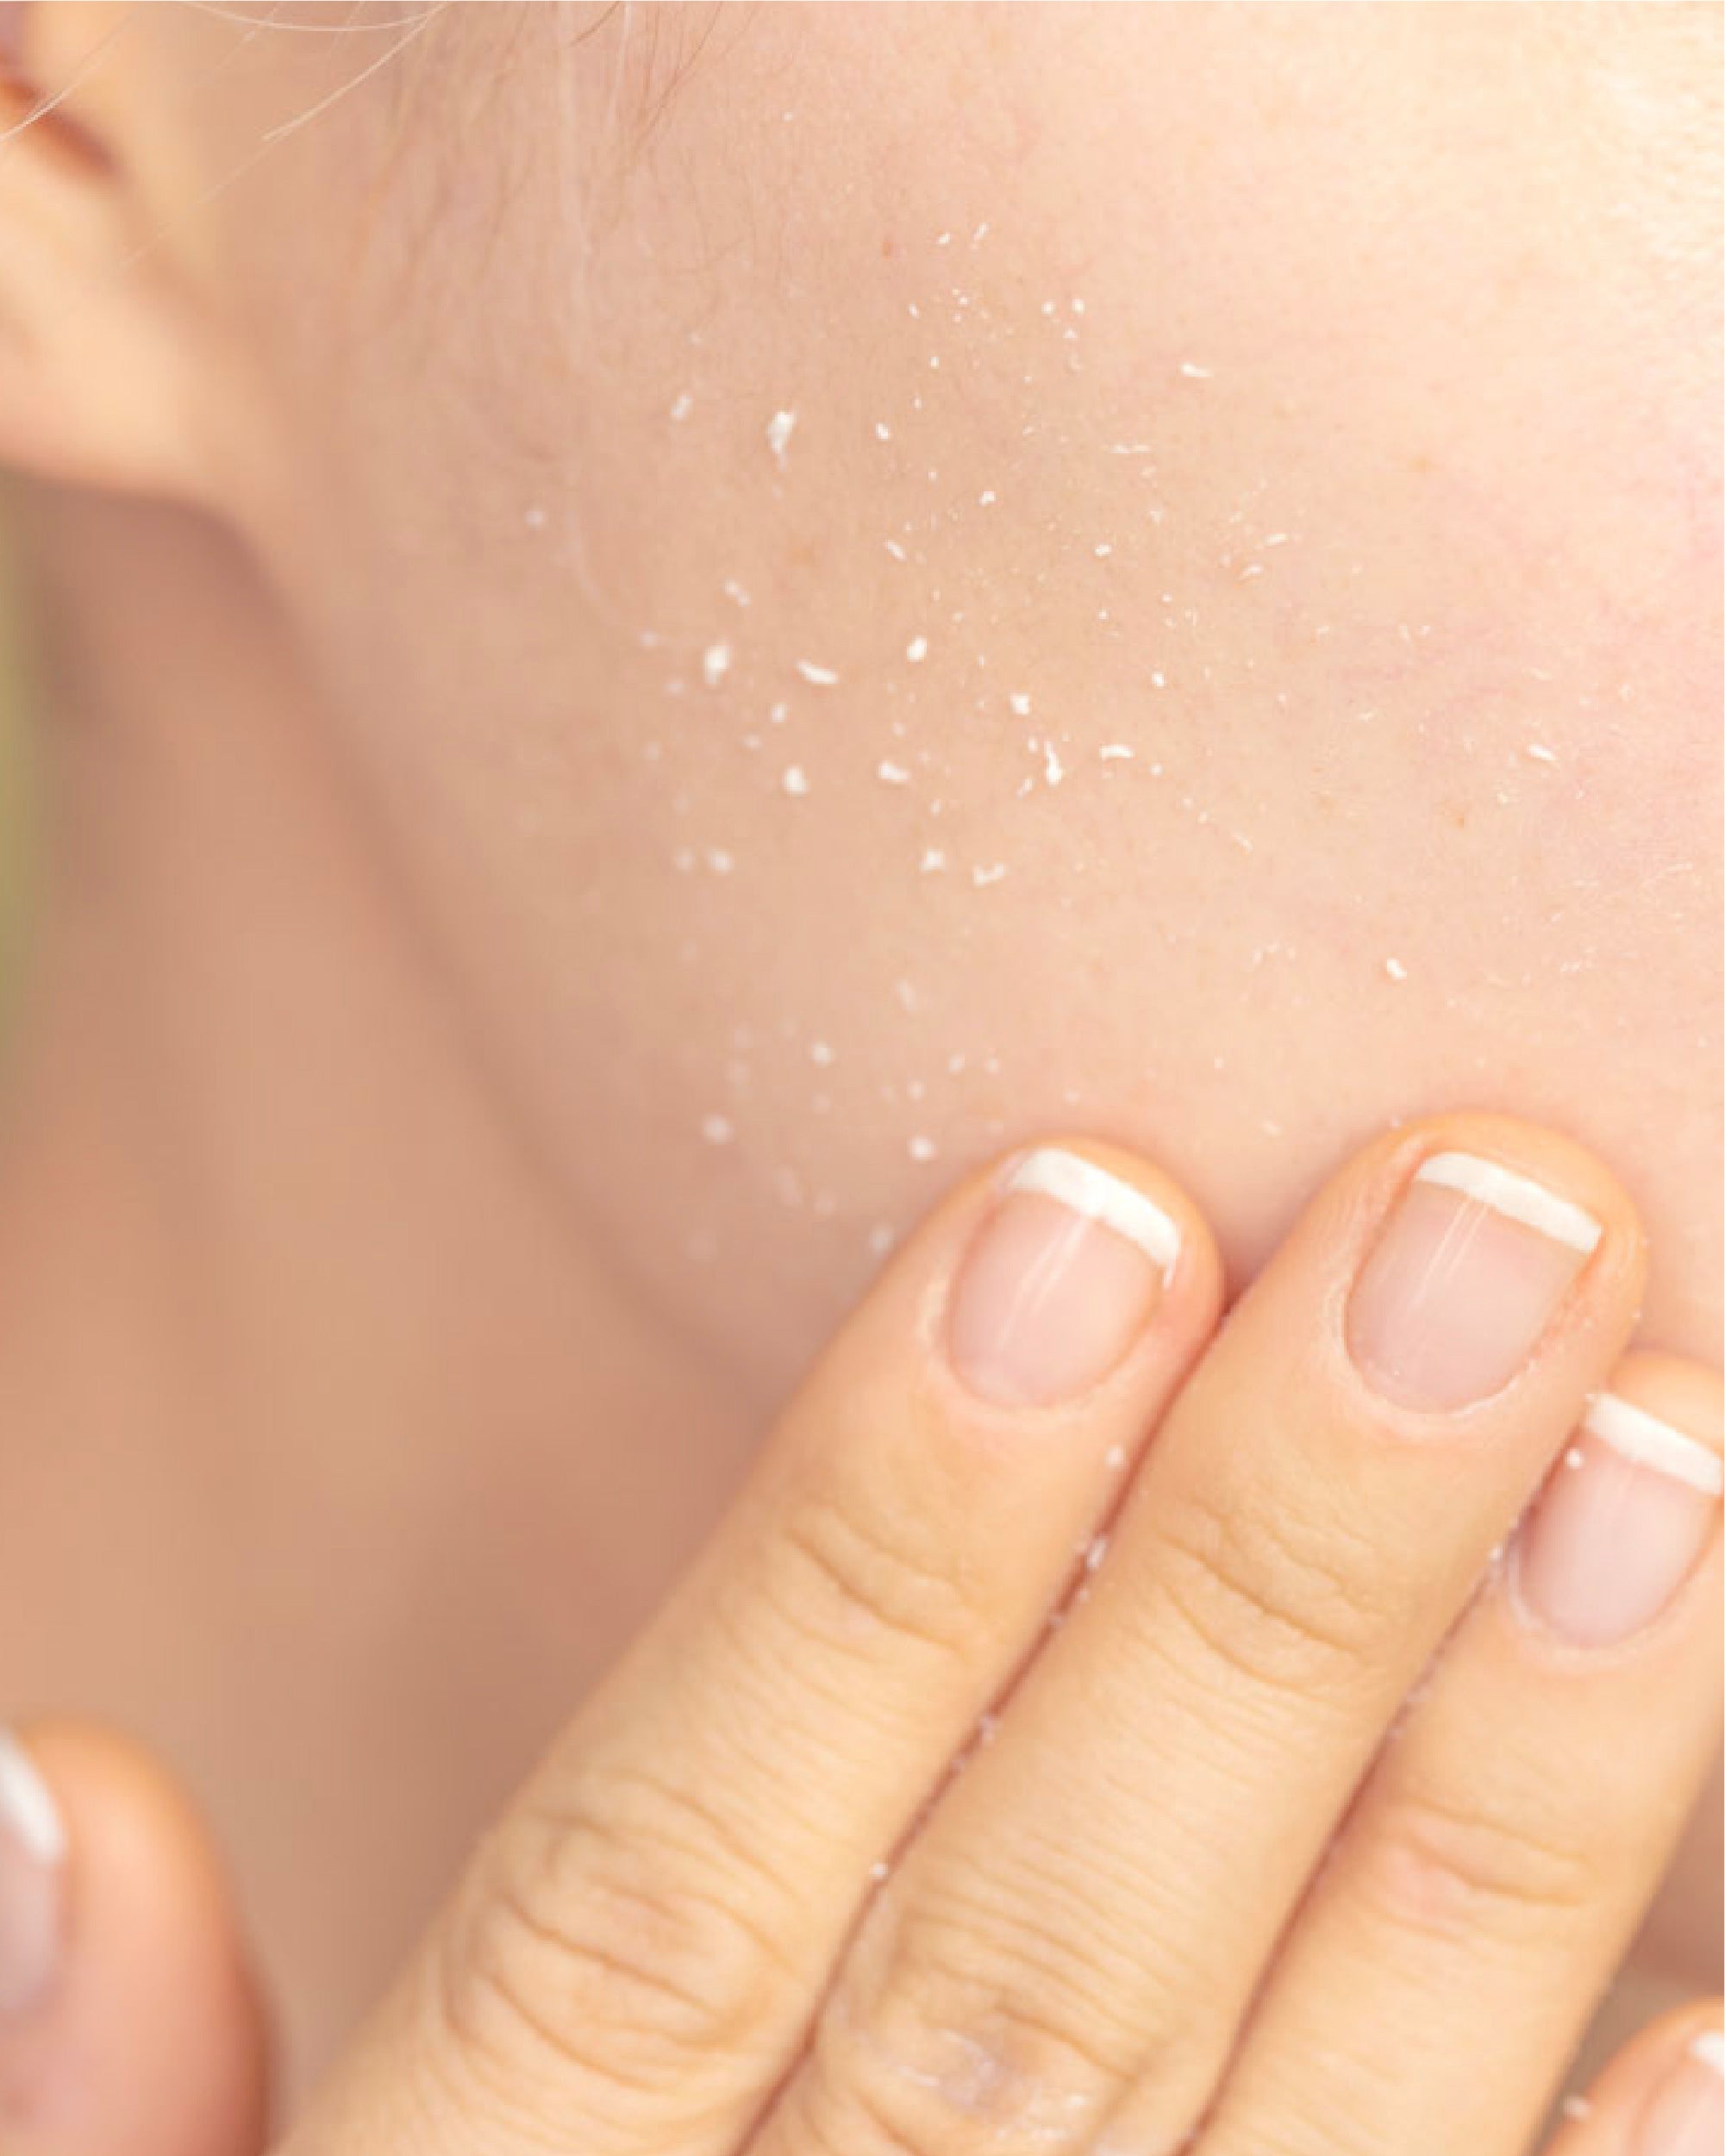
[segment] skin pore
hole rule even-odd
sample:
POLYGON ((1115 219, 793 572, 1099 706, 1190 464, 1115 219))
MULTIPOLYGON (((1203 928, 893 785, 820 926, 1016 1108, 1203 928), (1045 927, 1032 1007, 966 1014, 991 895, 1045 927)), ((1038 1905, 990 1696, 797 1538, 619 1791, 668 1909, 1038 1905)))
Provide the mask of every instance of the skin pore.
MULTIPOLYGON (((1 1379, 21 1559, 0 1590, 21 1693, 133 1720, 210 1792, 310 2057, 366 1998, 463 1837, 659 1591, 738 1472, 766 1414, 902 1228, 962 1165, 1037 1128, 1082 1124, 1146 1148, 1194 1191, 1247 1278, 1318 1176, 1386 1119, 1470 1102, 1551 1122, 1597 1147, 1629 1185, 1653 1236, 1647 1341, 1715 1359, 1720 1291, 1716 244, 1711 11, 1027 9, 381 12, 347 41, 209 11, 42 9, 41 66, 124 170, 146 275, 189 350, 180 508, 41 489, 22 507, 50 627, 51 882, 19 1063, 0 1251, 1 1379)), ((1699 1854, 1669 1893, 1646 1956, 1653 1997, 1709 1980, 1699 1854)))

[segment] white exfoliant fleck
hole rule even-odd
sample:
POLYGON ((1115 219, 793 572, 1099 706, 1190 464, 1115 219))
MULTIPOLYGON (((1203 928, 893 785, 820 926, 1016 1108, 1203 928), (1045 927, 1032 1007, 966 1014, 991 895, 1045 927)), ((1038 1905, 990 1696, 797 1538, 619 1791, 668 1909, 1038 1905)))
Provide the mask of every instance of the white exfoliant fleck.
POLYGON ((836 672, 806 659, 800 659, 796 662, 796 670, 804 680, 814 685, 833 685, 837 684, 840 678, 836 672))
POLYGON ((884 443, 892 439, 890 426, 884 422, 878 421, 874 423, 873 432, 877 439, 884 443))
POLYGON ((944 871, 947 865, 946 853, 940 848, 929 847, 924 851, 920 862, 920 872, 924 874, 936 873, 944 871))
POLYGON ((680 422, 689 416, 693 408, 694 400, 691 393, 685 390, 678 394, 669 409, 669 416, 673 422, 680 422))
POLYGON ((1166 678, 1165 673, 1159 670, 1153 670, 1150 678, 1153 685, 1159 691, 1166 686, 1166 678))
POLYGON ((1391 979, 1396 981, 1405 981, 1408 978, 1408 971, 1405 966, 1393 956, 1384 959, 1384 972, 1391 979))
POLYGON ((953 235, 949 230, 945 230, 937 234, 934 244, 938 247, 945 247, 950 244, 953 235))
POLYGON ((892 558, 901 562, 906 561, 907 557, 905 549, 898 541, 889 538, 883 542, 885 549, 892 558))
POLYGON ((1532 759, 1548 764, 1555 764, 1558 760, 1556 754, 1549 747, 1539 742, 1529 742, 1526 747, 1525 753, 1532 759))
POLYGON ((1184 378, 1193 379, 1206 379, 1211 378, 1213 370, 1188 360, 1180 362, 1179 372, 1184 378))
POLYGON ((729 669, 732 660, 731 647, 721 641, 707 647, 703 658, 703 672, 707 686, 712 689, 719 684, 729 669))
POLYGON ((911 639, 906 648, 905 656, 909 663, 919 663, 928 655, 928 643, 927 637, 920 634, 911 639))
POLYGON ((869 1876, 872 1881, 878 1884, 884 1882, 890 1877, 891 1866, 884 1861, 878 1861, 871 1865, 869 1876))
POLYGON ((724 875, 730 873, 734 866, 734 858, 729 852, 721 848, 707 848, 705 854, 705 860, 709 870, 715 874, 724 875))
POLYGON ((901 978, 894 983, 894 993, 902 1008, 909 1014, 914 1014, 918 1007, 918 996, 914 984, 906 978, 901 978))
POLYGON ((984 489, 978 495, 978 499, 979 506, 991 506, 997 501, 997 495, 994 489, 984 489))
POLYGON ((834 1060, 834 1053, 829 1043, 822 1039, 809 1042, 808 1052, 811 1061, 822 1067, 829 1067, 834 1060))
POLYGON ((747 608, 750 603, 750 595, 745 587, 734 578, 726 580, 722 587, 725 595, 741 608, 747 608))
POLYGON ((1118 1472, 1123 1470, 1127 1462, 1127 1453, 1123 1445, 1116 1443, 1109 1447, 1104 1456, 1103 1465, 1111 1472, 1118 1472))
POLYGON ((1098 751, 1099 760, 1133 760, 1135 753, 1130 746, 1119 743, 1111 743, 1102 746, 1098 751))
POLYGON ((937 1157, 938 1148, 934 1141, 927 1136, 919 1134, 909 1139, 907 1149, 910 1158, 916 1162, 927 1164, 937 1157))
POLYGON ((1005 863, 997 863, 992 865, 973 866, 972 872, 972 880, 974 886, 979 889, 996 884, 1003 878, 1008 872, 1005 863))
POLYGON ((896 1231, 890 1223, 881 1222, 871 1228, 866 1240, 866 1246, 871 1254, 878 1257, 884 1256, 892 1247, 896 1240, 896 1231))
POLYGON ((1051 787, 1058 786, 1065 777, 1065 768, 1052 742, 1045 742, 1043 746, 1044 776, 1047 784, 1051 787))
POLYGON ((701 1135, 705 1141, 715 1146, 723 1145, 731 1141, 734 1135, 734 1128, 729 1119, 722 1114, 713 1113, 703 1116, 700 1127, 701 1135))
POLYGON ((783 791, 788 795, 799 797, 808 795, 809 782, 803 768, 797 765, 790 765, 784 770, 781 781, 783 791))
POLYGON ((1031 711, 1031 700, 1028 694, 1021 691, 1009 692, 1008 700, 1010 709, 1016 716, 1028 717, 1031 711))
POLYGON ((883 783, 892 785, 904 785, 909 783, 911 774, 906 767, 890 760, 883 760, 877 767, 877 775, 883 783))
POLYGON ((1106 542, 1098 542, 1093 548, 1094 556, 1098 559, 1105 559, 1112 554, 1113 549, 1111 543, 1106 542))
POLYGON ((797 423, 797 415, 794 410, 780 410, 774 413, 765 429, 767 444, 781 472, 785 468, 787 447, 797 423))
POLYGON ((783 702, 777 702, 770 708, 768 715, 770 722, 776 725, 784 725, 788 716, 788 704, 783 702))
POLYGON ((1106 1556, 1109 1545, 1109 1536, 1105 1534, 1098 1534, 1089 1544, 1084 1553, 1084 1571, 1092 1575, 1099 1569, 1106 1556))

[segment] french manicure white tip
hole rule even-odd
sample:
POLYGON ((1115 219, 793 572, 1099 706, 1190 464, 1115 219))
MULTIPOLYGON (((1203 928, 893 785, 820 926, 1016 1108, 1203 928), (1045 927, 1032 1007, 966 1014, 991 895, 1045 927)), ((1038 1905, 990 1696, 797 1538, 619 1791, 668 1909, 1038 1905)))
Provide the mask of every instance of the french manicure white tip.
POLYGON ((1600 1223, 1582 1208, 1553 1193, 1535 1181, 1496 1163, 1462 1153, 1444 1153, 1429 1157, 1418 1170, 1414 1179, 1452 1189, 1502 1215, 1585 1254, 1596 1248, 1603 1233, 1600 1223))
POLYGON ((1691 2055, 1725 2078, 1725 2034, 1717 2030, 1705 2030, 1696 2035, 1689 2047, 1691 2055))
POLYGON ((1581 1427, 1623 1459, 1711 1497, 1725 1496, 1725 1462, 1698 1442, 1641 1409, 1610 1393, 1600 1393, 1587 1405, 1581 1427))
POLYGON ((28 1754, 10 1734, 0 1729, 0 1824, 9 1829, 30 1858, 44 1867, 58 1864, 66 1853, 67 1841, 59 1808, 44 1778, 28 1754))
POLYGON ((1140 1190, 1082 1157, 1055 1148, 1042 1148, 1028 1154, 1014 1166, 1007 1179, 1007 1189, 1039 1194, 1053 1198, 1082 1217, 1105 1225, 1144 1252, 1166 1278, 1173 1272, 1181 1247, 1179 1230, 1172 1218, 1140 1190))

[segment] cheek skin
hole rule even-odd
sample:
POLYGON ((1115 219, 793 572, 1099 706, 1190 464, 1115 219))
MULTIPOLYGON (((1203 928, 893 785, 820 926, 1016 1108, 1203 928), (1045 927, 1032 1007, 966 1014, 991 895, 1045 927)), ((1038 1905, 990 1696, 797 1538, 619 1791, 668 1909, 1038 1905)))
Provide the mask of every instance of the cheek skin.
MULTIPOLYGON (((447 361, 487 395, 417 405, 385 312, 373 358, 396 386, 329 416, 341 453, 310 525, 372 543, 412 516, 415 547, 383 582, 306 548, 283 568, 356 709, 402 847, 587 1213, 650 1294, 767 1391, 787 1383, 902 1223, 981 1152, 1061 1125, 1141 1143, 1189 1182, 1241 1273, 1259 1263, 1316 1175, 1384 1120, 1462 1103, 1544 1117, 1597 1145, 1642 1199, 1656 1240, 1649 1334, 1666 1347, 1717 1352, 1717 539, 1697 517, 1717 462, 1716 364, 1696 349, 1692 279, 1647 268, 1647 194, 1581 44, 1491 69, 1462 10, 1313 16, 1298 34, 1259 11, 1051 11, 892 16, 842 9, 760 16, 704 53, 623 180, 615 218, 566 257, 545 246, 543 198, 511 198, 483 337, 447 361)), ((532 71, 498 91, 544 123, 532 71)))
MULTIPOLYGON (((605 672, 603 723, 624 761, 645 756, 621 915, 670 1012, 647 1022, 688 1172, 661 1234, 693 1259, 691 1303, 781 1381, 859 1280, 876 1245, 978 1153, 1066 1122, 1143 1142, 1193 1183, 1241 1273, 1259 1264, 1314 1177, 1383 1120, 1459 1100, 1509 1107, 1589 1136, 1639 1185, 1659 1234, 1653 1334, 1706 1353, 1720 1265, 1716 1219, 1694 1199, 1716 1158, 1715 548, 1689 516, 1711 453, 1687 398, 1624 399, 1658 357, 1613 328, 1614 368, 1557 366, 1571 341, 1600 343, 1598 283, 1480 230, 1471 192, 1356 268, 1300 224, 1328 177, 1293 137, 1278 168, 1190 184, 1180 227, 1046 214, 1046 160, 1020 153, 975 182, 963 161, 898 153, 872 190, 840 167, 783 214, 811 290, 781 351, 771 289, 741 272, 624 440, 596 458, 586 543, 626 581, 617 616, 653 636, 605 672), (1239 299, 1270 284, 1304 338, 1258 336, 1239 299), (1194 252, 1193 230, 1237 235, 1248 184, 1258 228, 1250 259, 1194 252), (766 430, 787 409, 797 422, 778 457, 766 430), (1293 293, 1316 287, 1329 311, 1301 316, 1293 293), (692 1134, 717 1113, 726 1140, 705 1151, 692 1134)), ((1061 169, 1090 203, 1126 199, 1131 172, 1064 140, 1061 169)), ((1379 149, 1392 182, 1424 200, 1438 182, 1416 142, 1412 174, 1379 149)), ((836 154, 799 91, 796 157, 836 154)), ((627 1126, 629 1103, 608 1094, 598 1122, 627 1126)))

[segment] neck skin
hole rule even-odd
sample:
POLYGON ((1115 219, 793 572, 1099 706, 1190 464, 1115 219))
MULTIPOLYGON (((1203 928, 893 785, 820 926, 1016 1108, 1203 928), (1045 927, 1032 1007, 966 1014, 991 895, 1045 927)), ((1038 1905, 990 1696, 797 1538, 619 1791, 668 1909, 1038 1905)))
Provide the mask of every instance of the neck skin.
POLYGON ((286 1998, 291 2039, 307 2059, 320 2054, 370 1997, 472 1831, 665 1588, 742 1468, 753 1425, 729 1383, 630 1302, 488 1086, 480 1051, 397 895, 322 721, 245 568, 199 526, 158 510, 60 501, 29 504, 46 574, 49 677, 41 736, 45 861, 0 1145, 0 1423, 7 1430, 8 1560, 0 1590, 16 1705, 109 1714, 141 1730, 209 1795, 286 1998), (53 566, 77 560, 76 606, 53 566))

